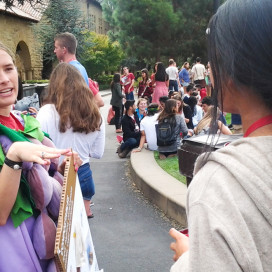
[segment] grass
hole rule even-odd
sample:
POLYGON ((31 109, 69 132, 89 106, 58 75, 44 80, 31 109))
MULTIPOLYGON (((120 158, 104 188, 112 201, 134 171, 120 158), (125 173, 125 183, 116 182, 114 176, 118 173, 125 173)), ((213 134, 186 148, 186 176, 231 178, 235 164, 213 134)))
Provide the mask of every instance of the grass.
POLYGON ((159 157, 159 153, 158 151, 154 151, 154 157, 159 166, 165 171, 172 176, 181 182, 185 184, 186 184, 186 177, 180 174, 179 172, 178 157, 175 157, 167 158, 164 160, 160 160, 159 157))
POLYGON ((231 114, 229 113, 227 113, 225 117, 226 119, 227 124, 230 125, 231 123, 231 114))

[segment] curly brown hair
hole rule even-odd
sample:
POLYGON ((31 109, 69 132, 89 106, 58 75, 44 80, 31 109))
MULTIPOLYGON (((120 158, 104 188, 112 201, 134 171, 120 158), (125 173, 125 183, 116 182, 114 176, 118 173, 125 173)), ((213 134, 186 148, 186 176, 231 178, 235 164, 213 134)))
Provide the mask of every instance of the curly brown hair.
POLYGON ((60 117, 59 128, 60 132, 65 132, 68 128, 72 127, 74 132, 83 132, 87 133, 97 131, 95 130, 100 130, 100 126, 102 121, 99 110, 95 102, 94 97, 80 73, 75 67, 67 63, 59 63, 53 71, 50 77, 50 81, 48 89, 48 96, 46 99, 48 103, 54 104, 60 117))

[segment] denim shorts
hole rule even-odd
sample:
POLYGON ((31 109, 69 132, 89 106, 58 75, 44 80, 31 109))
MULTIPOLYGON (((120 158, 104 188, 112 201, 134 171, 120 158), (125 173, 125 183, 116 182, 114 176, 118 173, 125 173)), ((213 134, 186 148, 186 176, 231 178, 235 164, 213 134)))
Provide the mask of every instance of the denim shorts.
POLYGON ((80 184, 83 197, 83 199, 87 200, 91 200, 92 197, 95 193, 95 188, 93 179, 92 174, 89 163, 87 163, 85 164, 80 166, 78 170, 78 176, 80 184))
POLYGON ((186 81, 182 82, 181 81, 181 85, 185 87, 189 86, 190 82, 184 82, 186 81))

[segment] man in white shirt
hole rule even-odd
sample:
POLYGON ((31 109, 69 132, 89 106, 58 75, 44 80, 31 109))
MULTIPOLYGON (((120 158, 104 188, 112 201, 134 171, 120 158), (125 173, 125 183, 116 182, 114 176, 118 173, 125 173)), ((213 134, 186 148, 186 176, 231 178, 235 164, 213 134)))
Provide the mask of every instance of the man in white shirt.
POLYGON ((175 61, 173 59, 169 59, 169 66, 170 67, 166 68, 166 73, 168 74, 169 78, 169 91, 173 91, 173 88, 175 92, 178 92, 178 69, 177 69, 175 61))
POLYGON ((193 79, 195 84, 200 84, 202 88, 206 87, 205 79, 206 71, 205 67, 202 63, 201 65, 201 60, 198 56, 196 59, 196 63, 193 67, 191 73, 192 71, 193 79))

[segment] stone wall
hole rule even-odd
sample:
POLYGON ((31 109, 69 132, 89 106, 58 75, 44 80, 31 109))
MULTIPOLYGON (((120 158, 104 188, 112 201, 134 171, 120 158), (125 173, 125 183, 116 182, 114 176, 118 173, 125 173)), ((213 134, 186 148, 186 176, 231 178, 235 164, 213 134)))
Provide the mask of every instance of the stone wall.
POLYGON ((88 29, 97 33, 106 35, 108 30, 109 30, 109 26, 107 22, 103 19, 102 12, 102 8, 98 2, 97 1, 89 0, 79 0, 78 2, 80 6, 81 11, 83 12, 85 17, 87 21, 88 29))
POLYGON ((18 72, 22 80, 31 79, 41 79, 42 63, 42 55, 40 46, 38 42, 35 38, 32 28, 32 23, 29 21, 21 18, 3 14, 0 14, 0 41, 4 44, 13 52, 15 56, 15 60, 18 72))

